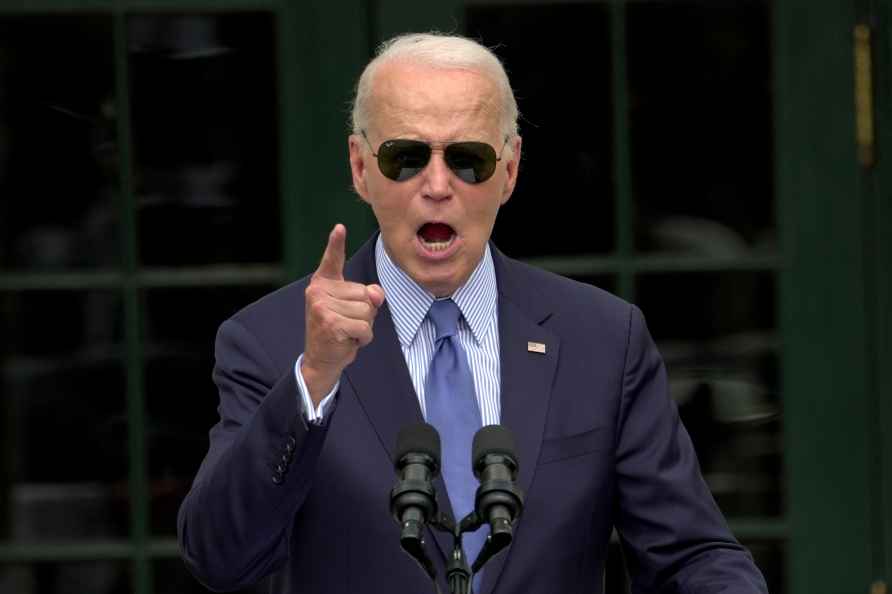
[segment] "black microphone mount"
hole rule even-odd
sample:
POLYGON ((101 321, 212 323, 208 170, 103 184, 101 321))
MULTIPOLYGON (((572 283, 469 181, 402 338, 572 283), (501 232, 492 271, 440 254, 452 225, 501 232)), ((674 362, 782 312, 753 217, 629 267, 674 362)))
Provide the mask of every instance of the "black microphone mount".
POLYGON ((426 525, 439 531, 451 534, 453 538, 453 550, 446 564, 446 580, 450 594, 471 594, 472 576, 481 570, 485 563, 509 545, 513 537, 513 525, 523 509, 523 494, 515 484, 519 466, 511 433, 500 425, 484 427, 474 437, 472 462, 475 476, 481 481, 475 499, 475 509, 458 522, 454 522, 443 513, 439 513, 432 481, 439 474, 440 460, 439 436, 431 425, 420 424, 404 428, 399 434, 395 466, 400 478, 391 492, 391 512, 400 526, 400 545, 424 570, 433 581, 437 594, 441 592, 436 579, 436 569, 425 553, 423 533, 426 525), (470 567, 462 546, 462 534, 479 530, 485 523, 489 524, 490 532, 476 560, 470 567))
POLYGON ((513 524, 520 515, 523 507, 523 495, 515 483, 519 468, 512 435, 504 426, 492 425, 483 428, 475 435, 473 443, 473 472, 480 482, 475 499, 475 514, 480 522, 487 522, 491 530, 471 570, 476 573, 491 558, 510 544, 513 538, 513 524))
POLYGON ((436 493, 431 481, 438 475, 440 466, 440 436, 430 424, 418 424, 403 428, 398 435, 395 465, 399 478, 390 495, 390 510, 395 520, 400 526, 400 544, 404 551, 417 561, 424 571, 436 582, 436 569, 424 549, 424 527, 429 520, 436 517, 437 511, 436 493))

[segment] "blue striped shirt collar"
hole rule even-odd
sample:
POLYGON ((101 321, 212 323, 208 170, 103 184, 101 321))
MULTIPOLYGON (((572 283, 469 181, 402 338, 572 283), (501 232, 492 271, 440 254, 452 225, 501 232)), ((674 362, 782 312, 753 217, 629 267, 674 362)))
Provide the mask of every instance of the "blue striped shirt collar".
MULTIPOLYGON (((435 297, 420 286, 391 260, 379 235, 376 242, 376 264, 378 275, 385 293, 400 342, 404 347, 408 347, 413 341, 435 297)), ((497 302, 497 292, 496 279, 490 247, 487 242, 483 256, 466 283, 455 292, 451 297, 461 311, 476 341, 481 342, 494 316, 497 302)))

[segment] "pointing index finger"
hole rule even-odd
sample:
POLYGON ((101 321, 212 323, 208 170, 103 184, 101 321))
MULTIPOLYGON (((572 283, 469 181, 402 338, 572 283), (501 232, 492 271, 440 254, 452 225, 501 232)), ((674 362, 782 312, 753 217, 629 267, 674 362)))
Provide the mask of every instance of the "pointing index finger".
POLYGON ((332 280, 343 280, 343 272, 345 261, 346 228, 342 224, 338 223, 333 228, 328 237, 328 242, 319 265, 316 271, 316 275, 320 277, 332 280))

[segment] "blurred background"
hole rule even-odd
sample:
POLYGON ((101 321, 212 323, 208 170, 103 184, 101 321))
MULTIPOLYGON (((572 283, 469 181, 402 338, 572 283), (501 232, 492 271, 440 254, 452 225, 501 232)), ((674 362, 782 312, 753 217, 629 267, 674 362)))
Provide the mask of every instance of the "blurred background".
MULTIPOLYGON (((332 223, 346 222, 353 250, 375 229, 371 212, 351 194, 346 148, 347 105, 358 74, 380 41, 403 31, 435 29, 465 33, 495 48, 508 70, 520 104, 524 155, 518 189, 500 215, 493 238, 507 254, 608 290, 640 305, 669 367, 672 393, 695 443, 704 475, 738 538, 751 549, 774 594, 884 594, 892 572, 892 165, 892 0, 508 1, 309 0, 1 0, 0 5, 0 594, 112 593, 163 594, 204 592, 178 560, 175 515, 206 449, 218 397, 210 380, 215 329, 225 317, 277 286, 313 271, 332 223)), ((614 542, 606 581, 609 594, 628 590, 621 552, 614 542)))

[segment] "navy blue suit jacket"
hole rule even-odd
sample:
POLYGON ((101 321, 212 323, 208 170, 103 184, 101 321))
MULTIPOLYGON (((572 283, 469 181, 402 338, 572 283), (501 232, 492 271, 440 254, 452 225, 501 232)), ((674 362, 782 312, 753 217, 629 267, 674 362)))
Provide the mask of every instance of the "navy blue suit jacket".
MULTIPOLYGON (((607 543, 614 525, 621 534, 635 592, 754 594, 768 591, 749 554, 732 538, 699 472, 692 445, 668 393, 665 368, 638 309, 606 292, 518 263, 493 250, 498 289, 501 372, 501 421, 516 437, 525 507, 510 548, 485 566, 482 594, 602 592, 607 543), (528 351, 528 340, 546 344, 545 354, 528 351)), ((423 419, 386 302, 374 322, 374 339, 343 372, 337 403, 324 426, 307 426, 301 413, 292 366, 304 347, 304 293, 306 278, 264 297, 222 324, 217 337, 214 378, 220 393, 219 421, 210 431, 210 448, 178 516, 181 552, 193 575, 213 590, 237 589, 269 575, 273 593, 430 593, 433 588, 422 570, 399 549, 397 526, 389 514, 389 493, 395 480, 391 458, 398 430, 423 419)), ((346 265, 345 278, 362 283, 377 282, 373 237, 346 265)), ((427 547, 442 580, 449 539, 438 533, 429 536, 427 547)), ((451 516, 448 499, 440 495, 440 506, 451 516)))

